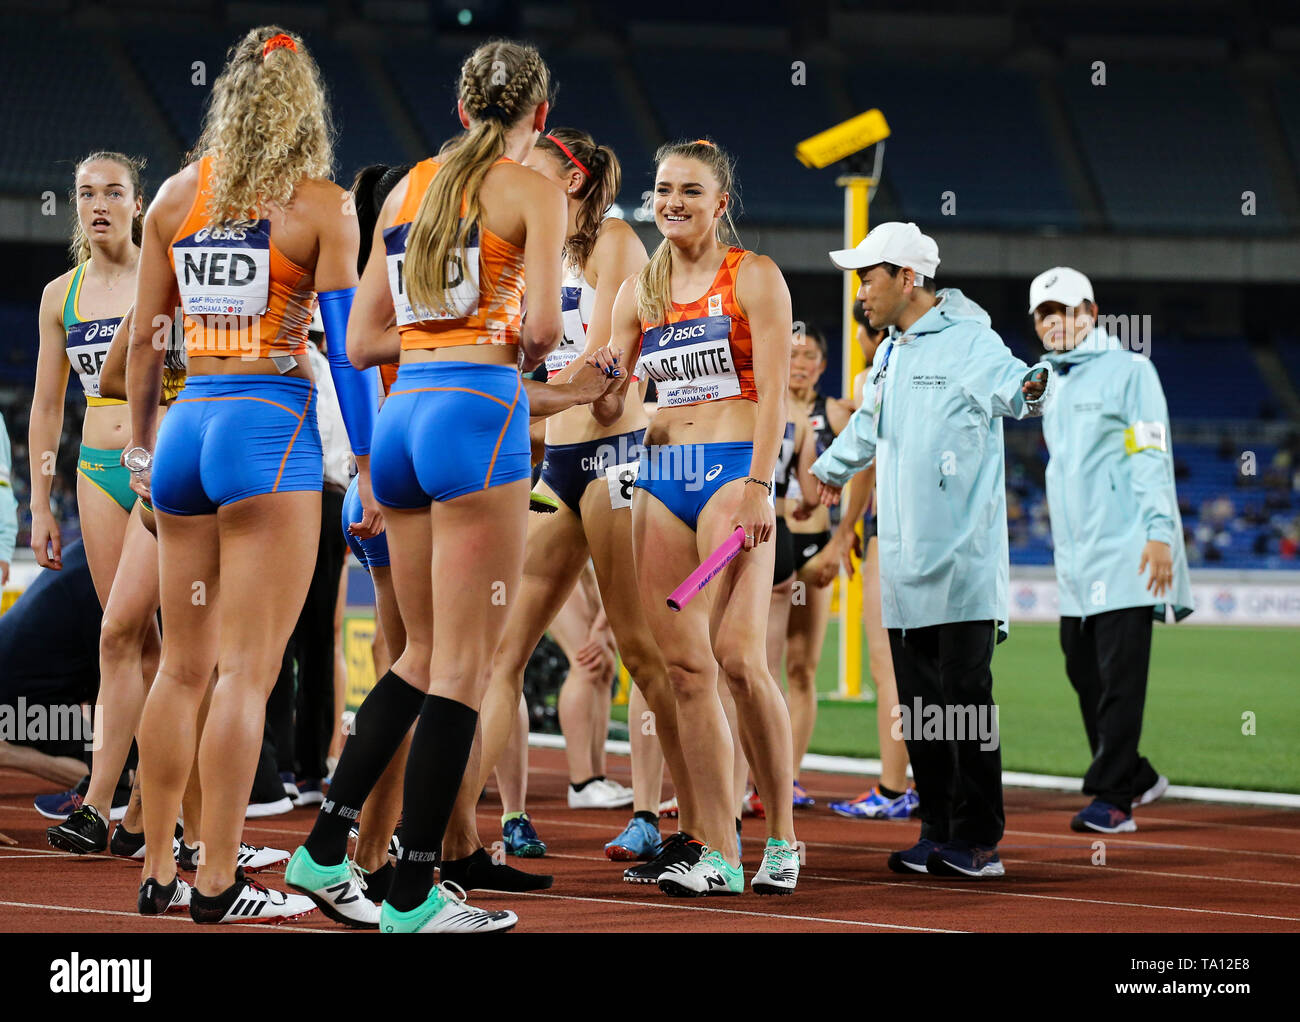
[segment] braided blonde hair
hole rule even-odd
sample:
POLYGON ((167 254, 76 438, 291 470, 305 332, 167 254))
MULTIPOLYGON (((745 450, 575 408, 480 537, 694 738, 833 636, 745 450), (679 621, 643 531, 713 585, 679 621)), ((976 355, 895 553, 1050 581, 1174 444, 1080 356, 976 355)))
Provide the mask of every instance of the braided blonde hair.
POLYGON ((458 96, 470 125, 468 131, 441 149, 439 170, 423 197, 408 234, 404 272, 412 306, 441 315, 455 312, 450 307, 450 272, 453 252, 464 262, 469 235, 481 214, 479 192, 488 171, 505 151, 506 131, 550 98, 550 72, 537 50, 529 45, 500 40, 483 44, 468 57, 461 68, 458 96))
MULTIPOLYGON (((735 199, 733 161, 725 151, 707 138, 690 142, 673 142, 662 145, 655 154, 656 169, 668 158, 677 157, 696 160, 704 164, 712 174, 722 192, 731 198, 724 214, 725 223, 719 223, 717 230, 717 241, 722 244, 736 244, 738 237, 731 211, 735 199)), ((636 288, 637 314, 642 323, 655 325, 664 322, 671 306, 671 242, 665 238, 656 249, 653 255, 637 276, 636 288)))
POLYGON ((256 219, 267 206, 287 206, 298 183, 304 178, 328 178, 333 162, 331 117, 319 69, 300 37, 275 26, 262 26, 251 30, 228 51, 226 66, 213 85, 202 133, 191 157, 212 154, 212 193, 206 212, 213 225, 256 219), (285 36, 293 44, 277 46, 265 52, 266 43, 277 36, 285 36))

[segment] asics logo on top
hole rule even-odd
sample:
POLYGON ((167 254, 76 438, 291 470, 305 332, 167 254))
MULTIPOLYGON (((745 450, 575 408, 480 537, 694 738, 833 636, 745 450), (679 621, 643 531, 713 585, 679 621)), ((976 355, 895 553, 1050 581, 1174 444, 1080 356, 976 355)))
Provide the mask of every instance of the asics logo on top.
POLYGON ((706 473, 705 477, 706 481, 711 481, 719 475, 723 466, 719 464, 714 466, 706 473))
POLYGON ((208 239, 219 240, 242 241, 246 240, 247 232, 246 227, 214 228, 204 226, 193 235, 194 240, 200 243, 208 239))
POLYGON ((698 321, 675 329, 666 327, 658 342, 660 347, 679 341, 696 338, 704 336, 708 325, 707 323, 698 321))
POLYGON ((87 325, 84 336, 84 341, 88 342, 95 339, 98 335, 100 328, 100 324, 97 320, 87 325))

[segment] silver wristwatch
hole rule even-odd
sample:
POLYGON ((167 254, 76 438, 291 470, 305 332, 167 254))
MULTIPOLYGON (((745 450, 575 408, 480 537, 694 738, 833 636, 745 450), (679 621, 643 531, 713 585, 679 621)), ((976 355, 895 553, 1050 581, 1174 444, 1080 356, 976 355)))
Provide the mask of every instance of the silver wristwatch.
POLYGON ((140 474, 150 469, 153 458, 152 453, 143 447, 135 446, 125 452, 122 458, 122 464, 134 474, 140 474))

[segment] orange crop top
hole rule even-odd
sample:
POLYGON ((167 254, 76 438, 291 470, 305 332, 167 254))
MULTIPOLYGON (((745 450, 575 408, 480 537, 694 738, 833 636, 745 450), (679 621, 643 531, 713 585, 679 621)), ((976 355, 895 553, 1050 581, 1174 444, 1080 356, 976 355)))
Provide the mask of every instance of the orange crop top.
POLYGON ((261 219, 216 229, 209 224, 205 209, 210 195, 211 157, 205 156, 199 160, 199 181, 195 200, 171 242, 171 254, 184 312, 186 350, 189 357, 266 357, 303 354, 316 299, 315 291, 307 285, 312 275, 282 254, 271 239, 270 220, 261 219))
POLYGON ((675 407, 729 399, 758 400, 753 371, 753 345, 749 322, 735 296, 737 272, 748 251, 737 247, 730 247, 709 290, 696 301, 686 304, 672 303, 664 323, 654 325, 643 322, 640 352, 633 378, 655 381, 658 407, 675 407))
MULTIPOLYGON (((428 316, 413 308, 403 285, 407 237, 424 196, 440 166, 434 158, 419 162, 409 173, 407 190, 393 225, 384 231, 388 276, 403 350, 435 348, 474 344, 518 344, 523 315, 524 274, 524 251, 475 223, 466 245, 466 265, 462 267, 459 253, 453 254, 454 269, 450 279, 456 282, 449 295, 454 314, 428 316)), ((496 162, 512 162, 503 157, 496 162)))

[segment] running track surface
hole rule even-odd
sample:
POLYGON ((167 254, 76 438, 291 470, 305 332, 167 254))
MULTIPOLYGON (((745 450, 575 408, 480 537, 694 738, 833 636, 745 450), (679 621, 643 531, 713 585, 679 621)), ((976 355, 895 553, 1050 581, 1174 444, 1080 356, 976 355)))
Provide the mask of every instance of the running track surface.
MULTIPOLYGON (((898 877, 884 866, 888 851, 914 843, 920 824, 844 820, 828 812, 825 802, 859 793, 862 778, 805 772, 801 778, 819 805, 796 813, 797 834, 807 850, 798 890, 793 897, 677 899, 621 881, 622 866, 603 859, 602 844, 620 832, 630 810, 568 810, 562 750, 531 750, 530 813, 549 850, 542 860, 509 860, 527 870, 555 874, 553 889, 530 896, 473 892, 470 903, 515 909, 521 920, 515 932, 795 931, 822 932, 977 931, 1300 932, 1300 812, 1164 800, 1137 811, 1138 833, 1094 836, 1105 844, 1103 866, 1091 837, 1068 830, 1069 818, 1083 803, 1080 795, 1007 789, 1007 832, 1000 848, 1008 876, 997 882, 898 877)), ((145 920, 133 911, 139 876, 137 864, 108 856, 74 857, 51 850, 30 799, 55 787, 15 771, 0 769, 0 832, 19 841, 19 847, 0 847, 0 932, 196 932, 187 914, 145 920)), ((246 822, 245 841, 292 850, 307 832, 316 811, 304 808, 281 816, 246 822)), ((316 913, 292 924, 210 927, 234 932, 344 931, 316 913)), ((759 862, 764 821, 745 820, 743 849, 747 880, 759 862)), ((496 796, 491 790, 479 810, 480 833, 489 845, 500 836, 496 796)), ((627 759, 610 756, 610 776, 630 784, 627 759)), ((284 889, 278 871, 266 871, 258 879, 284 889)))

